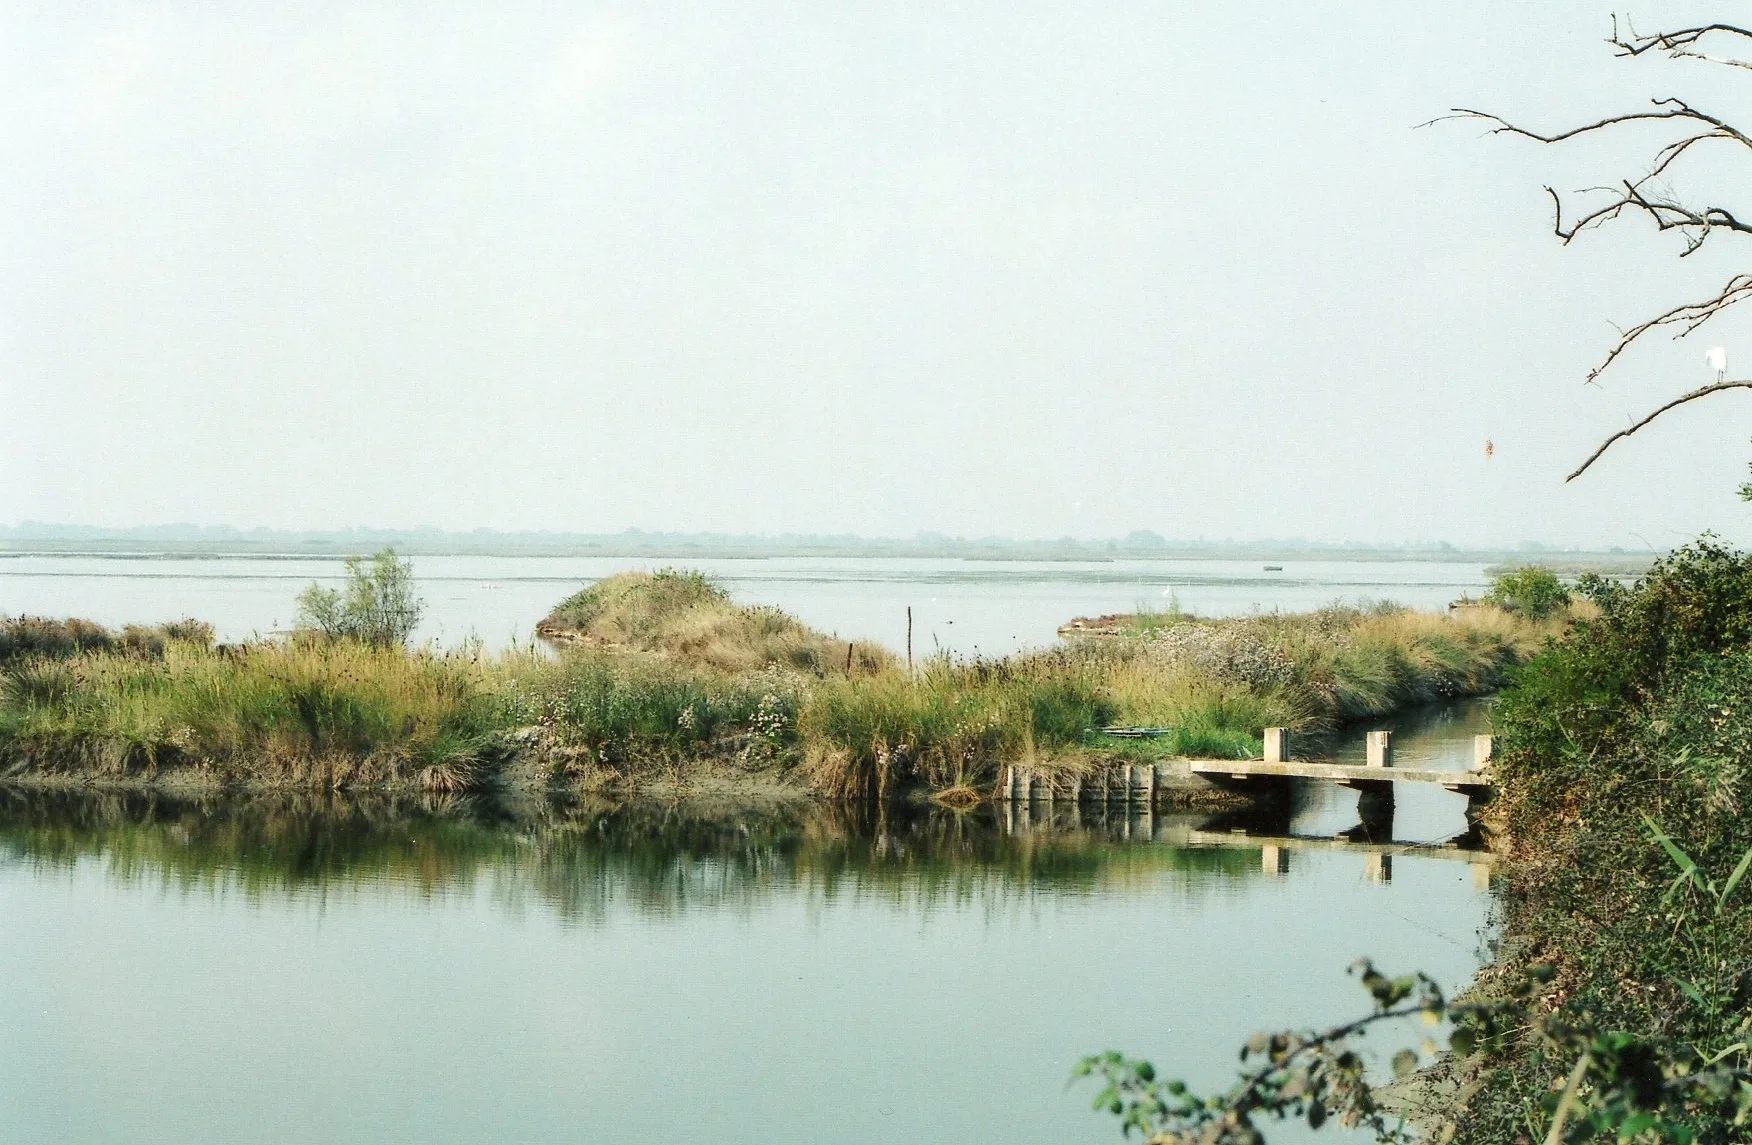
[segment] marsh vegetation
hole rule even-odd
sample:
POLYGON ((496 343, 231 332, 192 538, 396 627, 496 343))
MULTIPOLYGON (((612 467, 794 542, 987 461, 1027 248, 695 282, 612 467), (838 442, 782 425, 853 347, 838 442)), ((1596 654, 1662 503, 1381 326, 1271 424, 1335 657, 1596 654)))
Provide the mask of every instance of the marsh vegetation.
POLYGON ((346 591, 309 589, 301 599, 308 623, 283 638, 217 647, 208 628, 192 622, 115 633, 87 622, 19 619, 0 624, 0 747, 11 775, 464 791, 500 784, 601 788, 759 778, 837 797, 887 799, 910 791, 985 793, 1007 762, 1072 772, 1116 757, 1245 757, 1259 751, 1261 728, 1275 724, 1317 733, 1433 700, 1485 693, 1569 619, 1561 605, 1541 616, 1489 606, 1446 615, 1382 606, 1211 620, 1178 612, 1135 615, 1121 631, 1000 658, 930 656, 912 668, 880 646, 825 635, 775 608, 743 606, 696 572, 617 573, 562 601, 538 629, 559 651, 526 647, 499 654, 405 646, 408 618, 417 614, 405 564, 386 554, 351 565, 346 591), (1101 731, 1118 724, 1166 729, 1154 740, 1117 739, 1101 731))

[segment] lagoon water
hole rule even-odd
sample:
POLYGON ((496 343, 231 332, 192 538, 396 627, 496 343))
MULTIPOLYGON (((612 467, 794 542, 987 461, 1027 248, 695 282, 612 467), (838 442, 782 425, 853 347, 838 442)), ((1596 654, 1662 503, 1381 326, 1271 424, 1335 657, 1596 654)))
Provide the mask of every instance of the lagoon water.
MULTIPOLYGON (((552 806, 544 803, 406 804, 325 798, 199 804, 99 796, 47 797, 0 790, 0 1142, 150 1145, 712 1141, 719 1144, 1118 1142, 1115 1122, 1088 1110, 1092 1090, 1064 1084, 1078 1055, 1118 1047, 1208 1087, 1233 1077, 1235 1048, 1258 1027, 1324 1023, 1364 1012, 1366 997, 1344 970, 1360 954, 1397 973, 1421 967, 1452 989, 1467 981, 1482 959, 1491 897, 1469 862, 1416 855, 1394 857, 1386 884, 1357 852, 1291 850, 1283 871, 1227 822, 1059 808, 1049 823, 986 811, 874 821, 816 810, 773 813, 717 808, 552 806), (1223 845, 1189 845, 1202 825, 1223 845)), ((1485 715, 1476 702, 1417 713, 1400 722, 1400 760, 1461 769, 1485 715)), ((1402 785, 1395 837, 1436 841, 1462 828, 1460 797, 1402 785)), ((1290 820, 1255 827, 1325 837, 1354 823, 1354 794, 1309 784, 1290 820)))
MULTIPOLYGON (((1114 1121, 1088 1111, 1091 1089, 1064 1087, 1080 1054, 1118 1047, 1207 1086, 1232 1077, 1235 1047, 1257 1028, 1352 1017, 1367 1001, 1345 968, 1363 954, 1395 973, 1420 968, 1458 988, 1483 959, 1491 895, 1465 860, 1396 856, 1384 884, 1356 852, 1293 850, 1283 872, 1230 824, 1059 810, 1052 824, 981 812, 871 823, 820 811, 405 804, 333 800, 197 804, 107 797, 50 798, 0 791, 0 1141, 30 1143, 413 1142, 1054 1143, 1118 1141, 1114 1121)), ((1101 563, 774 559, 684 562, 720 578, 740 601, 781 605, 824 629, 901 646, 911 604, 917 649, 991 653, 1050 642, 1066 618, 1168 603, 1209 615, 1366 599, 1436 607, 1486 583, 1481 566, 1411 562, 1287 562, 1280 573, 1247 562, 1125 561, 1101 563)), ((302 585, 339 575, 335 560, 0 557, 0 612, 88 616, 110 624, 199 615, 231 640, 284 627, 302 585)), ((494 647, 520 640, 559 597, 634 560, 432 557, 415 561, 430 611, 423 637, 453 644, 472 634, 494 647)), ((1406 717, 1396 749, 1401 762, 1464 768, 1484 708, 1466 703, 1406 717)), ((1395 837, 1439 841, 1464 827, 1460 797, 1402 786, 1395 837)), ((1253 826, 1326 837, 1355 823, 1354 794, 1309 784, 1291 821, 1253 826)))
MULTIPOLYGON (((899 650, 906 640, 906 609, 913 608, 915 651, 998 654, 1053 642, 1058 625, 1075 616, 1177 606, 1202 615, 1236 615, 1259 611, 1308 609, 1336 601, 1390 601, 1437 609, 1464 593, 1480 594, 1488 582, 1481 564, 1422 561, 1283 561, 1279 572, 1252 561, 1154 560, 1051 562, 843 558, 648 560, 625 558, 419 557, 414 570, 429 611, 418 637, 453 645, 474 635, 491 648, 529 639, 534 625, 556 602, 590 582, 617 570, 669 566, 700 569, 721 581, 739 601, 783 607, 813 625, 849 638, 871 638, 899 650)), ((111 625, 193 616, 214 623, 222 640, 240 640, 290 625, 297 593, 309 582, 339 583, 341 561, 311 558, 0 555, 0 614, 81 615, 111 625)))

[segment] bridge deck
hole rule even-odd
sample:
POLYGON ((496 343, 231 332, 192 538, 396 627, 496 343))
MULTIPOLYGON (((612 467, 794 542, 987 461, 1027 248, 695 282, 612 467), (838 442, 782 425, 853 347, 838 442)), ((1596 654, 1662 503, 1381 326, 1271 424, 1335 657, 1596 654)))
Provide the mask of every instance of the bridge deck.
POLYGON ((1402 782, 1435 784, 1457 791, 1489 791, 1494 785, 1488 772, 1443 770, 1406 767, 1376 767, 1295 760, 1284 762, 1271 762, 1260 760, 1189 760, 1185 762, 1193 773, 1215 778, 1243 779, 1261 777, 1286 777, 1329 780, 1344 783, 1402 782))

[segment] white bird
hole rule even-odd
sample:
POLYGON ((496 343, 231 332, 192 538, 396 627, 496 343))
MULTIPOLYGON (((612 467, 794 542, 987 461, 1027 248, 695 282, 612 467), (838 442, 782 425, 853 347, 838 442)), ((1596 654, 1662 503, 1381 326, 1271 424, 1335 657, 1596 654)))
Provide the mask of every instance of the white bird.
POLYGON ((1715 372, 1718 382, 1724 380, 1727 370, 1727 356, 1725 348, 1721 346, 1716 346, 1709 349, 1705 355, 1705 360, 1708 366, 1715 372))

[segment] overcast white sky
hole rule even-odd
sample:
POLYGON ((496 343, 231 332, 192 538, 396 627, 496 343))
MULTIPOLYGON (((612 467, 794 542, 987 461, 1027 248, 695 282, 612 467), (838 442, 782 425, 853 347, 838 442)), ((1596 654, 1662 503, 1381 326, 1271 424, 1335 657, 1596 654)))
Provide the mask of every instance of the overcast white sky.
MULTIPOLYGON (((1693 63, 1615 61, 1602 41, 1612 9, 1600 3, 950 3, 304 3, 7 3, 0 15, 0 522, 705 530, 1106 536, 1146 527, 1169 536, 1670 546, 1707 527, 1741 537, 1752 512, 1732 495, 1752 457, 1752 397, 1730 395, 1670 416, 1567 488, 1560 479, 1599 438, 1665 396, 1710 380, 1703 351, 1725 343, 1741 377, 1752 365, 1752 316, 1628 357, 1597 390, 1580 382, 1620 324, 1719 287, 1752 250, 1728 241, 1689 260, 1637 222, 1560 249, 1539 187, 1603 183, 1641 160, 1654 131, 1560 153, 1457 124, 1412 128, 1456 103, 1494 108, 1556 126, 1678 92, 1752 120, 1752 79, 1693 63)), ((1667 22, 1709 10, 1669 3, 1667 22)))

